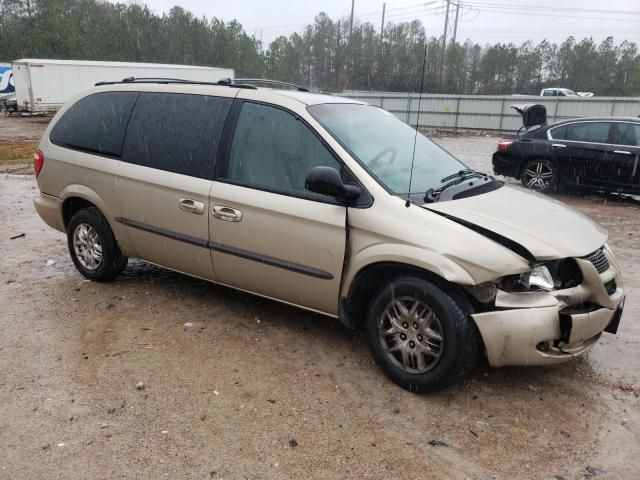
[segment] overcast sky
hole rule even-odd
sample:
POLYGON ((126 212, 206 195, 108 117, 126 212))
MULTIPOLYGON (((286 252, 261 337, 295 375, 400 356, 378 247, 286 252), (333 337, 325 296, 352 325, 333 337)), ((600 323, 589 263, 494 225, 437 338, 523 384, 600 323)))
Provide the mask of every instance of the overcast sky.
MULTIPOLYGON (((617 42, 627 39, 640 44, 640 0, 460 0, 463 6, 460 12, 458 28, 458 39, 462 41, 468 38, 479 43, 539 41, 543 39, 559 42, 571 34, 578 38, 592 36, 599 41, 612 34, 617 42)), ((168 12, 172 6, 179 5, 198 16, 217 17, 227 21, 236 18, 248 33, 263 39, 265 46, 279 35, 287 36, 312 22, 315 15, 322 10, 335 20, 350 15, 351 0, 324 0, 320 2, 312 2, 289 0, 173 0, 133 0, 137 3, 146 3, 155 13, 168 12)), ((441 36, 444 22, 444 0, 430 0, 423 2, 416 0, 391 0, 387 2, 387 21, 403 21, 418 19, 424 23, 430 35, 441 36)), ((363 21, 368 21, 380 28, 383 0, 355 0, 355 17, 363 21)))

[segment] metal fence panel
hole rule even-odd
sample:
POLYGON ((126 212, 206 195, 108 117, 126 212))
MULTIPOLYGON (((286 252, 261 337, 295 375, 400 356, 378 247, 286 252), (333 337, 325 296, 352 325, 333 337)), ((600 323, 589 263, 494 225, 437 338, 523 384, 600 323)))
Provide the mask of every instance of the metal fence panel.
POLYGON ((418 102, 420 106, 419 126, 425 128, 452 129, 477 129, 504 132, 516 131, 522 124, 520 116, 509 107, 514 104, 535 103, 545 105, 549 123, 571 118, 590 116, 621 116, 636 117, 640 116, 640 98, 612 97, 573 98, 568 97, 504 96, 459 95, 425 94, 420 102, 418 94, 413 93, 344 91, 341 96, 357 99, 386 109, 411 125, 415 125, 418 118, 418 102))

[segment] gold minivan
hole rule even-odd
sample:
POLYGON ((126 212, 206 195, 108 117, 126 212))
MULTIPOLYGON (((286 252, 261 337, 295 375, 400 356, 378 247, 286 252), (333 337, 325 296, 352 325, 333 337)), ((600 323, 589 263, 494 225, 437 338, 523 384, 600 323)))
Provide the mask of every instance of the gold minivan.
POLYGON ((564 204, 474 171, 385 110, 353 100, 295 90, 258 88, 248 83, 228 82, 218 85, 180 81, 130 79, 98 86, 72 99, 52 120, 35 152, 34 163, 40 193, 33 203, 45 223, 67 234, 70 256, 82 275, 96 281, 109 281, 123 271, 132 256, 173 270, 338 318, 349 328, 365 330, 375 360, 395 383, 416 392, 436 391, 463 377, 484 354, 490 365, 546 365, 566 361, 589 350, 604 332, 616 333, 624 303, 622 278, 602 227, 564 204))

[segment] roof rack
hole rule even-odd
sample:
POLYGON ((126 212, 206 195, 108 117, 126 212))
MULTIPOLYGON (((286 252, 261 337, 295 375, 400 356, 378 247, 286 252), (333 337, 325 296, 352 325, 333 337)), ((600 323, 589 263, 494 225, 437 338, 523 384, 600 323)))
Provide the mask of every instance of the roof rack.
POLYGON ((303 92, 309 92, 309 89, 292 83, 282 81, 266 79, 254 78, 238 78, 231 81, 235 82, 247 83, 269 84, 294 88, 298 91, 303 92))
POLYGON ((253 83, 282 86, 289 87, 301 92, 309 92, 309 89, 292 83, 276 80, 253 78, 239 78, 235 79, 227 78, 214 82, 199 81, 182 79, 159 77, 128 77, 118 81, 103 81, 95 83, 95 86, 100 86, 127 83, 143 83, 166 84, 187 84, 200 85, 227 86, 235 88, 252 89, 258 89, 253 83))
POLYGON ((190 80, 159 77, 127 77, 120 81, 107 81, 97 82, 94 86, 100 86, 127 83, 163 84, 176 84, 197 85, 228 86, 236 88, 251 89, 258 89, 255 85, 240 83, 236 83, 230 79, 223 79, 217 82, 211 82, 190 80))

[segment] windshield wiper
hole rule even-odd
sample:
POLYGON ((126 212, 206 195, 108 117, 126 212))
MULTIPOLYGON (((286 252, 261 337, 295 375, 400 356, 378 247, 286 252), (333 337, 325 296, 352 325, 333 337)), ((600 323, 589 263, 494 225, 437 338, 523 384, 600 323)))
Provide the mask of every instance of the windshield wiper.
POLYGON ((474 170, 467 168, 466 168, 446 177, 445 177, 440 180, 442 184, 443 183, 453 179, 459 178, 463 178, 463 179, 472 174, 479 174, 479 172, 475 172, 474 170))
POLYGON ((445 190, 459 184, 467 179, 477 177, 487 177, 487 175, 468 168, 460 171, 441 179, 441 185, 436 188, 430 188, 425 192, 424 201, 428 203, 432 203, 436 201, 441 193, 445 190))

